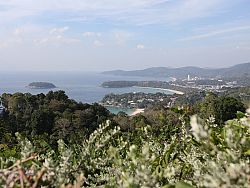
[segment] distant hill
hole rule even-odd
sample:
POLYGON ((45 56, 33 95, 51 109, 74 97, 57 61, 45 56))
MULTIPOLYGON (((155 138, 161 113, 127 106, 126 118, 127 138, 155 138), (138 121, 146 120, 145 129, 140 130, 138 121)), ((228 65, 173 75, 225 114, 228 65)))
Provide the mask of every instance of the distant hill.
POLYGON ((250 63, 243 63, 245 64, 240 64, 233 66, 229 68, 225 68, 223 71, 222 76, 227 77, 242 77, 242 76, 246 77, 250 77, 250 63))
POLYGON ((193 77, 195 76, 202 77, 214 77, 218 76, 225 77, 250 77, 250 63, 243 63, 245 64, 240 64, 227 68, 212 69, 210 68, 202 68, 190 66, 178 68, 160 67, 154 67, 141 70, 127 71, 122 70, 106 71, 102 73, 104 74, 114 75, 127 76, 131 76, 152 77, 169 77, 184 78, 188 76, 189 75, 193 77))

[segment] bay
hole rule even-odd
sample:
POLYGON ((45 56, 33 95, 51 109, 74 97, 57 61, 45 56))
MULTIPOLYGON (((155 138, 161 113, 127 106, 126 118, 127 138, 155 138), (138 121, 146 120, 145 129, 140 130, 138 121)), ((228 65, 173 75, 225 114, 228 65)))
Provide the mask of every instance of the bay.
MULTIPOLYGON (((4 93, 10 93, 12 94, 17 92, 37 94, 42 93, 47 94, 51 89, 31 89, 26 86, 32 82, 49 82, 54 84, 58 87, 52 91, 61 90, 65 91, 69 98, 73 99, 79 102, 88 103, 100 102, 105 95, 112 93, 119 94, 133 92, 141 92, 150 93, 163 92, 167 94, 173 94, 172 92, 153 89, 147 88, 131 87, 125 88, 104 88, 100 85, 105 81, 115 81, 119 80, 138 81, 143 81, 156 80, 167 81, 171 79, 167 78, 162 78, 138 77, 119 76, 105 75, 100 73, 90 72, 92 73, 86 72, 0 72, 0 95, 4 93)), ((114 108, 113 112, 119 111, 119 109, 114 108)), ((128 109, 123 109, 120 111, 131 111, 128 109)))

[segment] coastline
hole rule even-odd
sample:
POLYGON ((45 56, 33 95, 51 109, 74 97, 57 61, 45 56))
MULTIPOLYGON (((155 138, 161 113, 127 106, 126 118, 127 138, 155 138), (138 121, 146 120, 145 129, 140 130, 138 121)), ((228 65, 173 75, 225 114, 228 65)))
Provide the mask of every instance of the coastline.
POLYGON ((136 110, 131 114, 128 116, 134 116, 141 113, 145 113, 144 112, 145 109, 141 109, 137 108, 138 109, 134 109, 136 110))
POLYGON ((177 90, 167 89, 162 88, 148 87, 134 86, 132 87, 142 88, 153 89, 158 90, 169 91, 180 95, 184 95, 186 93, 177 90))
POLYGON ((134 116, 138 114, 143 113, 145 109, 133 108, 124 108, 117 106, 109 105, 105 105, 98 103, 103 106, 113 113, 115 113, 121 111, 127 113, 128 116, 134 116), (116 112, 113 111, 113 109, 117 109, 115 110, 116 112))

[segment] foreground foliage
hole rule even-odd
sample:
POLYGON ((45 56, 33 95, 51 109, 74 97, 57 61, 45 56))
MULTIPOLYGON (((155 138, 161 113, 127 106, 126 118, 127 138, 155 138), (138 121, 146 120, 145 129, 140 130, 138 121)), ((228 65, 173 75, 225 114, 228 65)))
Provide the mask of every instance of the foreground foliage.
POLYGON ((33 95, 28 93, 3 94, 1 98, 7 110, 2 119, 0 116, 0 144, 2 144, 10 147, 16 144, 15 133, 17 132, 29 139, 39 140, 42 138, 48 140, 50 145, 57 148, 57 140, 62 139, 67 143, 72 142, 77 142, 89 136, 93 131, 97 129, 99 125, 109 119, 110 119, 110 114, 107 109, 101 106, 96 103, 92 105, 74 101, 68 98, 64 91, 49 91, 46 95, 42 94, 33 95))
POLYGON ((150 126, 140 127, 135 136, 131 133, 127 135, 122 134, 119 127, 112 128, 109 121, 102 125, 96 130, 81 144, 76 144, 72 145, 66 144, 61 140, 58 141, 58 149, 54 150, 45 142, 33 143, 20 135, 16 134, 20 149, 20 153, 7 157, 2 156, 0 160, 0 185, 4 187, 38 187, 42 186, 53 187, 147 187, 175 187, 179 188, 200 187, 223 187, 227 188, 234 187, 249 187, 250 181, 250 168, 249 164, 250 148, 250 121, 249 117, 250 111, 246 114, 240 114, 241 119, 235 119, 227 121, 224 126, 217 126, 213 117, 205 121, 200 119, 196 115, 191 118, 191 125, 187 125, 181 115, 180 119, 182 123, 177 131, 173 131, 171 137, 164 138, 164 133, 159 137, 155 137, 150 126))

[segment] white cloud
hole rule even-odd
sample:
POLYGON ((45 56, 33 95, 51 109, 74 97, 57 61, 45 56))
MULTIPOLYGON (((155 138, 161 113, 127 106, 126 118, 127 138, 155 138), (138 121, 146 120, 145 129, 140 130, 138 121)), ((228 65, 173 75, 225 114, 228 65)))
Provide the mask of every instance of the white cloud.
POLYGON ((37 44, 44 44, 48 42, 49 40, 49 38, 44 38, 40 39, 34 39, 34 43, 37 44))
POLYGON ((49 33, 47 33, 45 28, 41 29, 42 30, 38 37, 33 36, 33 42, 38 45, 45 45, 62 44, 66 44, 79 43, 80 41, 79 39, 71 37, 66 37, 64 33, 69 30, 69 27, 67 26, 63 27, 57 27, 50 29, 49 28, 49 33))
POLYGON ((66 26, 64 27, 58 28, 54 28, 50 30, 50 34, 60 34, 65 32, 70 29, 68 28, 70 27, 66 26))
POLYGON ((101 41, 97 40, 95 40, 93 44, 95 45, 93 46, 99 47, 104 46, 104 45, 101 41))
POLYGON ((102 67, 103 61, 111 63, 109 69, 113 66, 122 66, 126 67, 129 61, 131 67, 142 66, 134 62, 146 62, 143 66, 151 66, 153 62, 159 62, 159 65, 166 65, 166 58, 174 66, 180 65, 187 60, 198 65, 200 63, 211 63, 218 64, 224 60, 231 63, 249 61, 250 54, 247 50, 250 39, 248 32, 249 19, 246 7, 241 14, 240 7, 245 4, 239 2, 247 2, 248 0, 138 0, 19 0, 1 0, 0 4, 5 6, 4 10, 0 7, 0 48, 4 48, 1 52, 1 61, 11 62, 15 67, 22 68, 24 64, 28 64, 27 68, 32 67, 32 63, 39 61, 41 66, 46 67, 55 67, 56 62, 60 65, 67 67, 64 69, 73 68, 72 63, 77 62, 74 67, 86 67, 82 60, 83 58, 87 62, 91 62, 91 66, 102 67), (175 43, 179 39, 185 41, 200 40, 217 36, 229 37, 220 42, 214 41, 204 41, 204 46, 212 46, 211 50, 201 49, 195 45, 188 45, 187 49, 179 50, 178 47, 186 46, 186 43, 175 43), (230 23, 234 20, 238 20, 237 15, 243 15, 245 22, 231 25, 222 25, 228 19, 230 23), (150 24, 160 24, 155 26, 139 27, 137 25, 148 25, 150 24), (194 27, 203 27, 206 26, 203 30, 193 30, 194 27), (239 3, 239 7, 231 8, 234 3, 239 3), (245 41, 246 45, 240 45, 238 41, 245 41), (99 50, 95 50, 93 46, 98 47, 105 46, 99 50), (153 46, 158 46, 164 50, 160 51, 153 46), (47 58, 46 65, 44 66, 44 58, 47 58), (234 34, 234 39, 230 38, 231 34, 234 34), (116 45, 124 45, 125 47, 119 47, 116 45), (143 54, 143 49, 148 52, 143 54), (82 41, 87 45, 81 45, 82 41), (217 49, 216 46, 224 46, 217 49), (32 56, 34 60, 28 59, 32 56), (207 26, 212 23, 212 27, 207 26), (241 35, 236 38, 236 34, 241 35), (19 58, 18 54, 24 58, 19 58), (236 45, 240 48, 235 49, 236 45), (231 16, 226 18, 227 14, 231 16), (209 18, 204 20, 200 18, 209 18), (184 54, 182 57, 178 54, 184 54), (16 62, 24 62, 21 64, 16 62))
POLYGON ((145 46, 142 44, 138 44, 137 47, 137 49, 145 49, 145 46))
POLYGON ((16 48, 21 44, 28 42, 33 42, 31 41, 35 38, 33 37, 38 37, 41 33, 42 29, 36 25, 26 24, 24 25, 19 25, 18 27, 14 28, 7 28, 0 33, 0 36, 1 48, 12 47, 16 47, 16 48))
POLYGON ((250 51, 250 46, 249 45, 247 46, 236 46, 235 49, 240 50, 245 50, 250 51))
POLYGON ((16 28, 13 33, 15 34, 13 35, 20 35, 23 31, 23 29, 21 28, 16 28))
POLYGON ((68 44, 79 43, 80 41, 79 39, 73 38, 65 37, 61 35, 55 35, 57 36, 47 37, 36 39, 33 40, 34 43, 39 45, 43 45, 47 44, 45 45, 61 44, 68 44))
POLYGON ((203 39, 216 36, 219 35, 227 33, 237 32, 239 31, 250 30, 250 26, 239 26, 237 27, 236 27, 225 29, 218 30, 210 32, 197 35, 195 35, 185 38, 178 40, 181 41, 190 41, 203 39))
POLYGON ((101 33, 91 32, 84 32, 82 35, 85 37, 101 37, 101 33))
POLYGON ((197 18, 213 16, 220 13, 224 8, 224 6, 232 3, 225 0, 180 0, 182 1, 177 1, 177 3, 170 9, 169 10, 168 18, 166 18, 170 21, 183 21, 197 18))
POLYGON ((116 9, 122 10, 126 10, 128 9, 141 7, 150 6, 164 2, 166 2, 169 0, 125 0, 127 1, 121 0, 106 0, 102 1, 98 0, 36 0, 36 2, 35 2, 31 0, 22 0, 22 2, 19 0, 14 0, 10 1, 7 1, 0 4, 2 4, 8 6, 16 6, 21 7, 27 9, 31 9, 31 8, 37 11, 46 10, 70 10, 74 11, 81 10, 89 11, 96 10, 118 10, 116 9))
POLYGON ((113 31, 113 34, 115 38, 116 42, 116 44, 121 45, 123 45, 129 40, 133 37, 133 34, 129 32, 125 31, 113 31))
POLYGON ((1 6, 9 7, 4 11, 0 11, 0 17, 7 20, 1 19, 0 22, 7 22, 12 20, 44 14, 48 14, 51 12, 67 13, 67 19, 65 16, 64 19, 71 20, 76 20, 80 18, 81 21, 87 17, 87 19, 99 17, 112 17, 116 19, 118 15, 125 15, 129 12, 150 7, 160 3, 166 2, 169 0, 125 0, 127 1, 121 0, 107 0, 103 1, 97 0, 35 0, 37 1, 29 0, 13 0, 9 1, 1 2, 1 6))
POLYGON ((40 33, 42 29, 41 26, 29 24, 23 24, 25 25, 20 25, 12 30, 12 34, 17 37, 28 36, 29 36, 29 37, 34 35, 34 34, 36 35, 40 33))
POLYGON ((41 27, 40 30, 39 34, 31 37, 29 38, 33 38, 33 43, 37 45, 46 45, 63 44, 67 44, 76 43, 80 42, 80 40, 76 38, 72 37, 69 37, 65 35, 65 32, 69 30, 69 27, 67 26, 63 27, 55 27, 51 29, 46 27, 41 27), (49 29, 49 33, 48 31, 49 29))
POLYGON ((222 0, 181 0, 177 1, 169 0, 109 0, 102 1, 98 0, 35 0, 37 1, 29 0, 13 0, 1 3, 9 9, 0 12, 1 22, 8 22, 17 19, 45 14, 58 13, 61 15, 58 19, 62 20, 73 21, 73 22, 78 21, 80 22, 89 20, 102 19, 112 20, 118 23, 125 22, 137 24, 141 25, 145 24, 164 23, 174 22, 174 23, 188 20, 202 17, 213 16, 225 10, 227 6, 229 6, 235 3, 234 1, 222 0))

